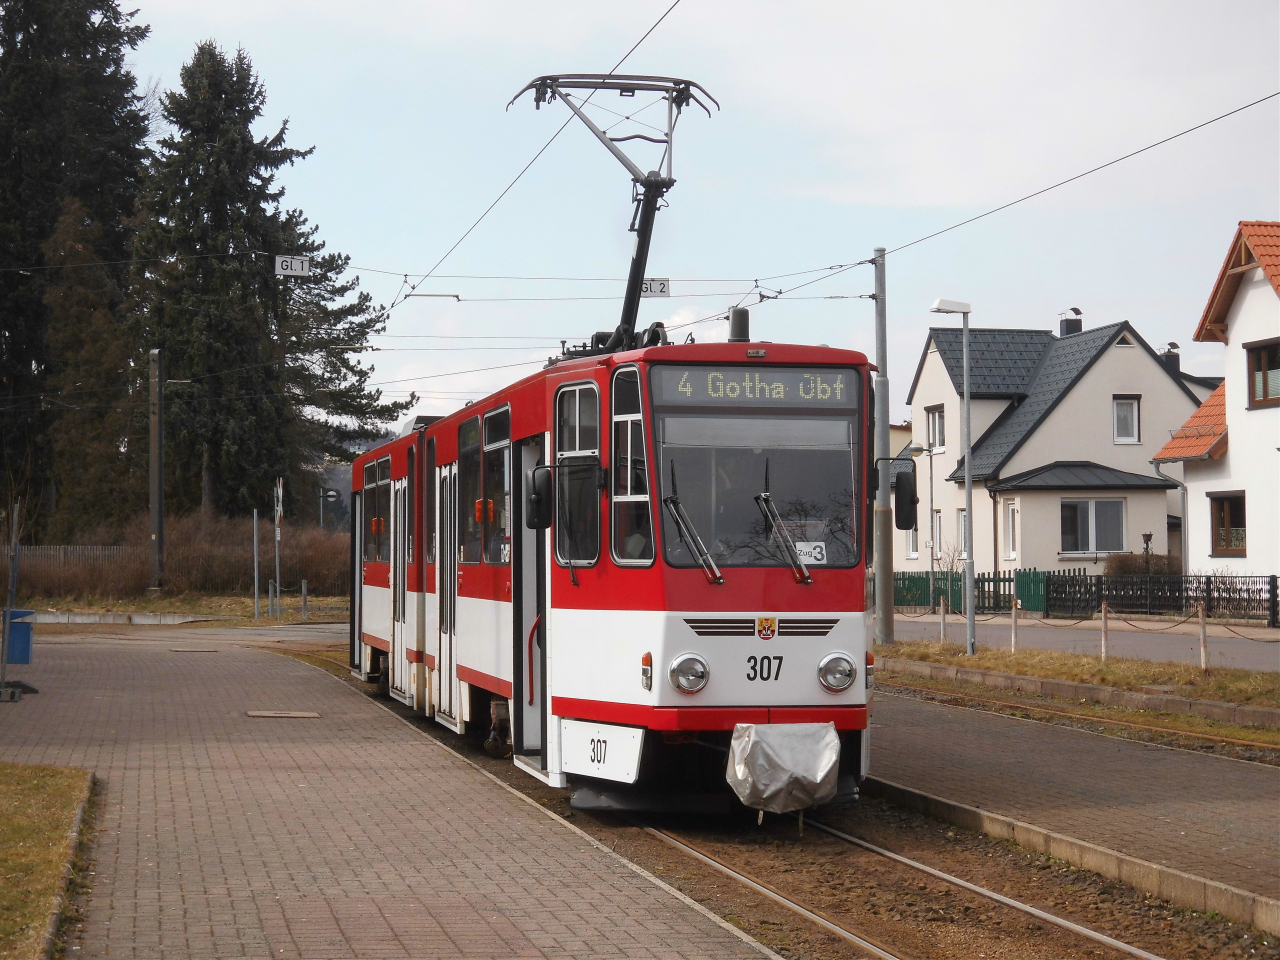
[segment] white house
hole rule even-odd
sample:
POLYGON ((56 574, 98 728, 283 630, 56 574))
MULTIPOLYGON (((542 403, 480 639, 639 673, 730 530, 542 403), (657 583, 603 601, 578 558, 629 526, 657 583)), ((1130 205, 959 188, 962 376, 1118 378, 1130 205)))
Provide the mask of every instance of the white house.
POLYGON ((1190 572, 1223 572, 1239 575, 1274 575, 1280 572, 1280 222, 1241 222, 1195 333, 1196 341, 1221 342, 1226 352, 1225 382, 1157 453, 1157 461, 1182 464, 1187 491, 1187 567, 1190 572))
MULTIPOLYGON (((1159 356, 1127 321, 1085 331, 1078 316, 1063 320, 1058 336, 1045 329, 970 329, 974 561, 978 570, 1098 568, 1110 552, 1142 552, 1146 533, 1153 553, 1166 553, 1170 526, 1177 530, 1181 513, 1177 484, 1156 475, 1150 461, 1165 440, 1216 386, 1218 381, 1183 374, 1175 345, 1159 356)), ((960 329, 931 328, 907 399, 912 409, 913 439, 927 450, 916 462, 920 528, 895 536, 895 569, 925 571, 961 560, 965 517, 961 430, 963 378, 960 329)))

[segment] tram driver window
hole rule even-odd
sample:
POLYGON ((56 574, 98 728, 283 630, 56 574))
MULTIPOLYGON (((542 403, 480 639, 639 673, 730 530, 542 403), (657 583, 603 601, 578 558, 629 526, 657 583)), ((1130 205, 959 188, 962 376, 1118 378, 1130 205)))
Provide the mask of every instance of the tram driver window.
POLYGON ((389 522, 391 505, 390 501, 391 491, 391 457, 384 457, 377 462, 376 514, 377 522, 377 552, 376 561, 381 562, 390 562, 390 535, 389 522))
POLYGON ((482 505, 481 446, 480 420, 473 417, 459 426, 458 445, 458 471, 457 476, 460 523, 459 540, 459 563, 479 563, 481 559, 483 538, 482 505))
POLYGON ((621 564, 650 564, 654 558, 648 473, 643 431, 643 420, 638 369, 630 368, 618 371, 613 384, 613 513, 612 547, 615 561, 621 564))
POLYGON ((484 451, 483 455, 484 493, 480 508, 484 542, 484 561, 488 564, 506 564, 510 563, 511 537, 510 508, 510 410, 504 409, 485 416, 484 422, 484 451))
POLYGON ((600 472, 599 397, 594 385, 583 384, 562 389, 557 398, 557 446, 556 513, 555 517, 557 558, 561 563, 590 564, 598 560, 600 535, 600 509, 599 476, 600 472))

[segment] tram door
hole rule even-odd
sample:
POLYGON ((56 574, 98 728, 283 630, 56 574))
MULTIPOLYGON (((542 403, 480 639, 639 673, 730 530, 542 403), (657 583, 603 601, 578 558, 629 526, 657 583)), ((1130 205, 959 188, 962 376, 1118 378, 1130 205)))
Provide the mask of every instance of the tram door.
POLYGON ((543 460, 543 438, 536 437, 518 443, 513 458, 513 586, 515 649, 513 659, 515 666, 513 729, 514 748, 517 754, 539 759, 538 767, 545 770, 545 763, 541 761, 546 719, 545 649, 546 603, 544 580, 546 573, 546 531, 529 530, 523 522, 529 472, 543 460))
POLYGON ((442 718, 453 722, 445 725, 456 725, 458 695, 456 673, 456 618, 458 543, 457 467, 456 463, 440 467, 438 480, 439 538, 436 567, 438 579, 436 596, 439 606, 439 654, 437 664, 439 687, 436 711, 442 718))
POLYGON ((411 696, 409 667, 406 650, 407 637, 406 586, 409 533, 407 499, 411 494, 407 479, 397 479, 391 483, 391 560, 390 583, 392 598, 392 627, 389 688, 393 696, 403 701, 411 696))

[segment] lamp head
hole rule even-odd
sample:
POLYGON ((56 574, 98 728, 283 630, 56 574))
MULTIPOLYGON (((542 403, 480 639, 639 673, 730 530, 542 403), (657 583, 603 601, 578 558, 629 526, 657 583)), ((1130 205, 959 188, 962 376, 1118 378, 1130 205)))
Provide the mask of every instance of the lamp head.
POLYGON ((921 456, 924 452, 924 446, 918 442, 911 442, 909 449, 910 457, 915 458, 921 456))
POLYGON ((944 299, 937 299, 929 311, 933 313, 950 314, 967 314, 971 312, 970 304, 963 302, 944 299))

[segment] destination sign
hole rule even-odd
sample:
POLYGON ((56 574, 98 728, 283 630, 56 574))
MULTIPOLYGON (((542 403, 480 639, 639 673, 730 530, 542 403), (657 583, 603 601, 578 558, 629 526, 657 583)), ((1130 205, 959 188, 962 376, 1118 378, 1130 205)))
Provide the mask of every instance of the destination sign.
POLYGON ((796 406, 852 409, 857 406, 857 372, 846 368, 688 365, 660 364, 651 368, 655 404, 664 405, 728 406, 796 406))

